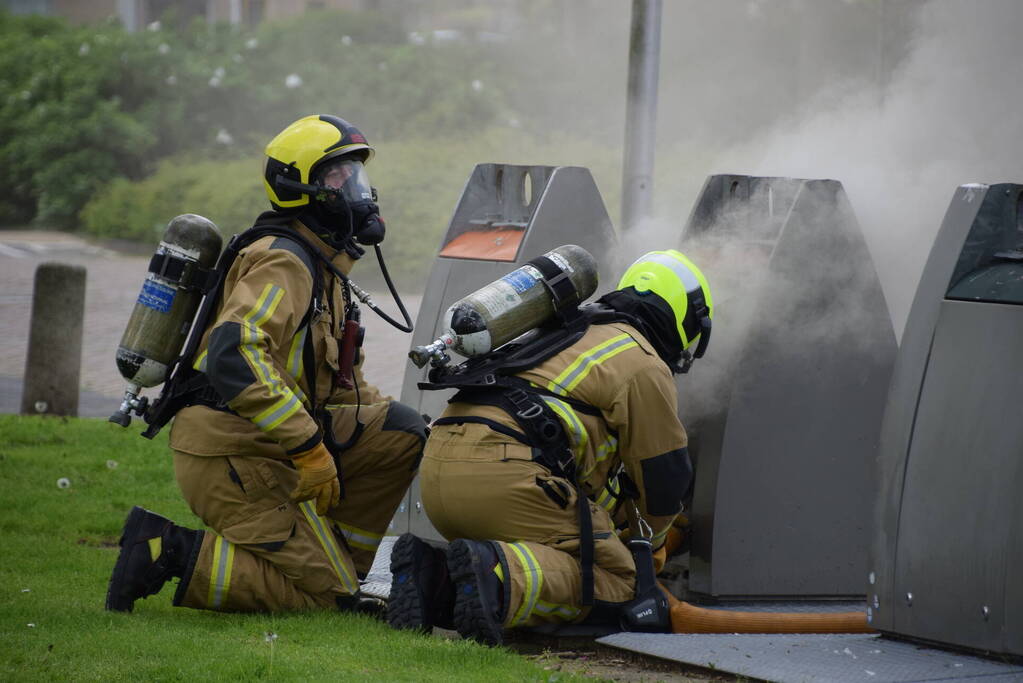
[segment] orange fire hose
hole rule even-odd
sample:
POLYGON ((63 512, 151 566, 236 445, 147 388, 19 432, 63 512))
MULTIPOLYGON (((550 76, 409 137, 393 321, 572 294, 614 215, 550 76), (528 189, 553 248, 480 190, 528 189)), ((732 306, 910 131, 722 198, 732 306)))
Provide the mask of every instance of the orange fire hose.
POLYGON ((672 629, 672 633, 748 633, 771 634, 800 633, 871 633, 875 631, 867 625, 865 612, 827 613, 796 613, 742 612, 702 608, 679 600, 661 586, 669 601, 672 629))
MULTIPOLYGON (((871 633, 875 631, 867 625, 865 612, 817 613, 746 612, 702 608, 680 600, 661 585, 661 589, 668 596, 673 633, 748 633, 771 634, 798 633, 871 633)), ((683 520, 682 528, 675 526, 669 529, 664 546, 665 554, 670 556, 681 546, 685 536, 684 528, 688 520, 683 520)))

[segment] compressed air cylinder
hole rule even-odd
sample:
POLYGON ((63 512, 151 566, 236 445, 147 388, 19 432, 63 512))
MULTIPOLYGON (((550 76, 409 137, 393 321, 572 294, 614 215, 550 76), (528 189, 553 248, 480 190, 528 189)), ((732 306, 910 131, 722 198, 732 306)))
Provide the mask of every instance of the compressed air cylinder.
POLYGON ((170 364, 177 358, 185 341, 222 245, 222 239, 216 226, 206 218, 193 214, 182 214, 169 222, 153 258, 135 306, 116 352, 116 364, 121 375, 131 384, 141 387, 152 387, 164 382, 170 364))
POLYGON ((414 349, 409 355, 421 368, 430 357, 438 358, 448 348, 469 358, 484 354, 542 324, 554 315, 557 307, 550 287, 545 284, 541 266, 547 269, 547 282, 555 282, 554 290, 561 292, 560 308, 577 305, 595 292, 597 284, 597 263, 585 249, 575 245, 562 245, 461 299, 448 308, 443 319, 444 333, 431 345, 414 349), (556 284, 563 274, 573 285, 566 289, 567 283, 556 284))

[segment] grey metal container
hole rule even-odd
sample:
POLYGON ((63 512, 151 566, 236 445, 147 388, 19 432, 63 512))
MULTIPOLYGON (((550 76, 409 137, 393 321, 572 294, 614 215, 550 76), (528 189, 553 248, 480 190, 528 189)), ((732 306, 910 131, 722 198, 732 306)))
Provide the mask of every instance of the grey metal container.
POLYGON ((886 392, 896 351, 894 331, 873 263, 842 185, 838 181, 722 175, 708 177, 678 247, 699 265, 709 280, 715 299, 714 335, 706 356, 678 379, 681 419, 688 429, 695 466, 689 587, 695 599, 802 599, 862 596, 871 501, 875 491, 871 476, 886 392))
POLYGON ((919 282, 898 355, 885 411, 878 462, 879 485, 866 586, 871 624, 885 633, 986 652, 1023 656, 1023 496, 1023 422, 1020 418, 1023 392, 1023 184, 961 185, 955 192, 919 282))

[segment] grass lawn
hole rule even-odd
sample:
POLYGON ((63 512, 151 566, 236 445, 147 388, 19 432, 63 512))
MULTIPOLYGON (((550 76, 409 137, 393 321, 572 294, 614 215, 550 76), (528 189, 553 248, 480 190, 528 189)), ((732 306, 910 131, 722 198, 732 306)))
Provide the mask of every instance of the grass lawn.
POLYGON ((186 526, 202 527, 178 494, 165 432, 153 442, 139 437, 140 422, 126 430, 99 419, 69 419, 0 415, 0 680, 249 680, 498 681, 584 680, 569 674, 545 670, 542 662, 529 661, 508 650, 487 648, 468 642, 396 632, 372 618, 326 611, 289 614, 226 614, 171 607, 173 585, 135 605, 134 614, 109 613, 103 609, 108 578, 117 555, 117 541, 126 514, 135 503, 169 517, 186 526))

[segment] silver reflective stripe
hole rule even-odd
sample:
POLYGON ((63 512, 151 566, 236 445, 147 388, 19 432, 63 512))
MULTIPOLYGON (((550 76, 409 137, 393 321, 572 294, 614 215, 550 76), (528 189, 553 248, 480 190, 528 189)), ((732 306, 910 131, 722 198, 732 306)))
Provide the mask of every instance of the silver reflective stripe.
POLYGON ((523 569, 525 583, 522 598, 523 602, 512 621, 511 625, 524 623, 532 613, 535 607, 541 591, 543 577, 542 572, 536 560, 528 546, 518 543, 510 543, 508 546, 513 552, 523 569))
POLYGON ((319 541, 327 554, 328 560, 345 589, 350 594, 355 594, 358 589, 357 582, 353 580, 345 562, 347 558, 341 556, 341 552, 334 540, 333 533, 321 517, 317 514, 313 503, 306 501, 299 504, 319 541))
POLYGON ((673 271, 673 272, 685 286, 687 292, 699 291, 701 287, 700 283, 693 271, 687 267, 684 263, 669 255, 665 254, 652 253, 641 259, 645 262, 653 262, 664 266, 673 271))
POLYGON ((554 397, 540 396, 561 420, 568 431, 575 460, 579 460, 585 451, 588 441, 588 432, 570 405, 554 397))
POLYGON ((630 345, 637 346, 636 342, 628 335, 621 335, 622 338, 616 339, 610 344, 596 350, 585 353, 581 358, 581 362, 570 374, 563 378, 558 377, 560 386, 572 389, 574 386, 576 378, 590 370, 592 365, 601 363, 604 358, 612 354, 623 346, 630 345))
POLYGON ((216 609, 223 606, 229 585, 233 559, 233 545, 224 538, 220 536, 215 547, 214 568, 214 581, 210 591, 209 602, 210 608, 216 609))
POLYGON ((291 357, 289 358, 287 370, 296 381, 301 378, 303 370, 302 356, 305 344, 306 335, 308 331, 308 327, 303 327, 293 340, 291 357))
POLYGON ((266 431, 276 426, 286 418, 298 410, 300 406, 300 399, 295 393, 289 392, 291 396, 286 396, 272 407, 271 412, 261 414, 253 419, 257 426, 266 431))
POLYGON ((554 616, 566 621, 570 621, 576 618, 580 613, 580 609, 567 605, 560 605, 538 600, 535 610, 535 612, 549 617, 554 616))
POLYGON ((382 535, 339 522, 336 522, 343 535, 350 545, 364 550, 375 551, 379 546, 382 540, 382 535))

